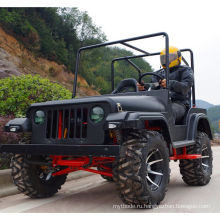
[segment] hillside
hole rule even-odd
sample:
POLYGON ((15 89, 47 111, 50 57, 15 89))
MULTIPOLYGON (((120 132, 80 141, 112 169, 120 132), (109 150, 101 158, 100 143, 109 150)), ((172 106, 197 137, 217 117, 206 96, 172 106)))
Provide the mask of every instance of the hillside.
POLYGON ((202 100, 196 100, 196 106, 199 108, 203 108, 207 109, 214 106, 214 105, 206 101, 202 100))
POLYGON ((212 127, 212 129, 214 133, 216 132, 220 132, 218 122, 219 124, 220 118, 220 106, 216 106, 206 101, 202 100, 196 100, 196 105, 198 108, 202 108, 207 109, 207 111, 208 117, 212 127))
MULTIPOLYGON (((60 83, 71 91, 72 91, 74 78, 74 74, 67 71, 65 65, 60 65, 53 61, 48 60, 43 58, 34 56, 35 55, 23 47, 24 46, 14 37, 8 34, 0 27, 0 78, 8 77, 13 75, 17 76, 23 74, 38 74, 43 77, 47 77, 52 81, 60 83)), ((79 96, 90 95, 98 95, 99 93, 91 88, 83 77, 79 76, 78 81, 80 84, 80 88, 78 94, 79 96)))

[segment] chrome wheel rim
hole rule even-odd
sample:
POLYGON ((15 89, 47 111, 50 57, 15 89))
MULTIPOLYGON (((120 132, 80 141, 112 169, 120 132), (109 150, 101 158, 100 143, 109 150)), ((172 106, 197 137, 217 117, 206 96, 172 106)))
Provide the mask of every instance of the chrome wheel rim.
POLYGON ((149 152, 146 159, 146 175, 147 183, 151 191, 155 191, 159 189, 161 183, 163 178, 163 161, 164 161, 160 152, 158 149, 157 149, 149 152))
POLYGON ((203 146, 202 144, 202 151, 201 162, 203 169, 203 170, 207 171, 209 168, 209 160, 210 156, 209 155, 208 146, 204 144, 203 146))

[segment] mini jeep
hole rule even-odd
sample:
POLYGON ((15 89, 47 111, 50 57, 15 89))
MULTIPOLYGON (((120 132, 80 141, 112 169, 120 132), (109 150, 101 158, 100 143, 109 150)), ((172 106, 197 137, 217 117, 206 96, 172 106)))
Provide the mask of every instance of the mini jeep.
MULTIPOLYGON (((118 191, 123 202, 136 207, 150 208, 157 205, 164 199, 170 177, 170 171, 169 164, 170 160, 179 161, 180 172, 185 183, 194 186, 202 186, 209 183, 212 172, 212 152, 210 142, 212 135, 209 123, 205 109, 196 108, 195 101, 195 83, 191 90, 191 106, 186 113, 181 123, 175 124, 172 113, 170 96, 168 87, 169 83, 169 39, 166 32, 153 34, 83 47, 78 50, 76 63, 73 93, 73 99, 32 104, 27 110, 26 118, 17 118, 8 122, 5 126, 6 132, 22 132, 31 134, 31 143, 0 145, 0 152, 14 153, 11 163, 13 180, 19 191, 32 198, 42 198, 54 195, 65 182, 68 173, 81 170, 99 174, 106 180, 115 182, 118 191), (138 51, 141 55, 121 57, 114 59, 111 66, 112 93, 99 96, 76 98, 77 80, 81 52, 114 44, 120 44, 138 51), (164 37, 166 53, 166 74, 167 88, 158 90, 138 91, 137 82, 141 83, 144 78, 153 75, 162 78, 155 72, 142 73, 140 69, 131 59, 160 55, 160 52, 150 53, 134 46, 130 42, 155 37, 164 37), (133 75, 138 78, 123 79, 115 89, 114 87, 114 63, 124 59, 140 73, 133 75)), ((184 63, 194 70, 193 53, 190 49, 182 49, 181 53, 188 53, 190 60, 190 64, 183 58, 184 63)))

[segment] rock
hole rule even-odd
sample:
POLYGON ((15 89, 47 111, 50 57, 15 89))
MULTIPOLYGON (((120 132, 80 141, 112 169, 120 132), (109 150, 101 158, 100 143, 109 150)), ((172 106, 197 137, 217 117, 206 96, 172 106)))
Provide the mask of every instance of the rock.
MULTIPOLYGON (((2 48, 0 48, 0 78, 10 77, 13 76, 17 76, 21 75, 21 73, 18 69, 16 65, 14 63, 14 57, 12 56, 2 48)), ((18 59, 17 62, 19 62, 18 59)))
POLYGON ((0 48, 0 60, 6 59, 11 55, 7 54, 9 53, 7 52, 2 48, 0 48))

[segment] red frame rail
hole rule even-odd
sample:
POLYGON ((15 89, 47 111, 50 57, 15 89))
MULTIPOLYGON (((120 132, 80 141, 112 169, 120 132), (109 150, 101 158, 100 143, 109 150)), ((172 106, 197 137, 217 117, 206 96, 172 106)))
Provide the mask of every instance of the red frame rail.
POLYGON ((200 154, 187 154, 187 150, 186 147, 183 147, 182 150, 182 154, 177 154, 177 152, 175 148, 173 148, 173 156, 170 157, 170 160, 175 160, 188 159, 190 160, 195 159, 199 159, 203 156, 200 154))
POLYGON ((103 175, 112 177, 112 169, 109 167, 105 166, 105 164, 111 163, 116 159, 113 157, 84 157, 72 158, 72 159, 67 156, 51 156, 52 160, 52 167, 61 166, 68 167, 64 169, 56 172, 51 175, 56 176, 61 175, 80 170, 85 170, 83 171, 91 172, 103 175), (92 167, 99 167, 103 169, 103 171, 92 169, 90 168, 92 167))

